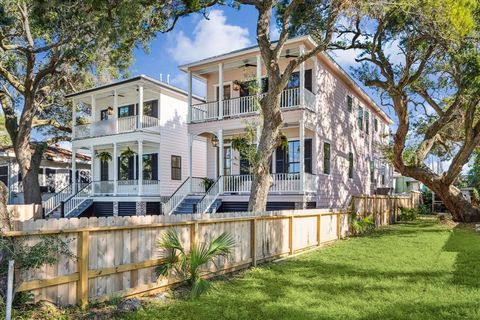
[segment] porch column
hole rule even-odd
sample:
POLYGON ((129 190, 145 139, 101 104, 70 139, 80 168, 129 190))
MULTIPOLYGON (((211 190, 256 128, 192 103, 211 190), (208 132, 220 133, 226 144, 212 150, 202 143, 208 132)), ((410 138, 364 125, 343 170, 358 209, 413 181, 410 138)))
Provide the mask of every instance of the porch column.
POLYGON ((71 156, 72 165, 71 163, 72 177, 72 191, 74 195, 77 191, 77 182, 76 169, 77 171, 76 164, 76 149, 72 147, 71 156))
MULTIPOLYGON (((299 71, 300 89, 300 106, 304 106, 305 104, 305 91, 304 93, 305 87, 305 62, 302 62, 299 67, 299 71)), ((299 48, 299 54, 300 56, 304 54, 304 47, 302 44, 299 48)))
POLYGON ((116 122, 118 117, 118 93, 116 89, 114 90, 113 91, 113 118, 114 118, 116 122))
POLYGON ((261 59, 261 55, 257 55, 256 58, 256 78, 258 90, 258 92, 256 93, 261 94, 262 92, 262 68, 261 59))
POLYGON ((91 155, 91 163, 90 174, 90 178, 92 186, 91 187, 92 191, 92 195, 95 194, 95 184, 94 167, 95 153, 93 145, 91 147, 90 145, 91 155))
POLYGON ((117 195, 118 189, 118 157, 117 153, 118 153, 117 147, 117 143, 115 141, 113 144, 113 182, 114 186, 113 193, 115 195, 117 195))
POLYGON ((223 119, 223 107, 224 87, 223 85, 224 81, 223 63, 219 63, 218 67, 219 69, 219 80, 218 101, 218 109, 219 107, 218 117, 219 119, 223 119))
POLYGON ((188 137, 188 150, 189 168, 189 193, 193 192, 192 191, 192 171, 193 173, 192 167, 193 159, 192 161, 193 151, 192 153, 193 145, 193 135, 189 134, 188 137))
POLYGON ((143 127, 142 125, 143 123, 143 106, 144 96, 143 85, 139 85, 138 88, 138 112, 137 129, 139 129, 143 127))
MULTIPOLYGON (((219 164, 219 178, 224 175, 224 146, 223 129, 219 129, 217 135, 219 141, 218 145, 219 151, 219 160, 218 158, 219 164)), ((219 192, 223 192, 223 179, 220 179, 219 189, 221 191, 219 192)))
POLYGON ((305 187, 305 168, 304 164, 305 140, 305 127, 304 120, 300 120, 299 123, 299 140, 300 148, 299 153, 299 157, 300 183, 300 191, 303 191, 305 187))
POLYGON ((193 99, 192 98, 193 94, 192 91, 193 88, 192 83, 192 71, 189 70, 188 73, 188 108, 187 123, 191 123, 192 117, 192 103, 193 99))
POLYGON ((99 121, 98 116, 96 110, 96 101, 95 96, 93 93, 90 97, 91 103, 91 114, 92 122, 94 122, 99 121))
POLYGON ((76 123, 76 112, 78 101, 74 99, 72 101, 72 136, 73 140, 75 137, 76 129, 75 131, 76 123))
POLYGON ((138 140, 138 165, 139 169, 138 180, 138 195, 142 195, 143 193, 143 140, 138 140))
POLYGON ((317 94, 318 86, 318 77, 319 65, 317 56, 316 55, 312 58, 313 62, 312 81, 312 90, 313 94, 317 94))

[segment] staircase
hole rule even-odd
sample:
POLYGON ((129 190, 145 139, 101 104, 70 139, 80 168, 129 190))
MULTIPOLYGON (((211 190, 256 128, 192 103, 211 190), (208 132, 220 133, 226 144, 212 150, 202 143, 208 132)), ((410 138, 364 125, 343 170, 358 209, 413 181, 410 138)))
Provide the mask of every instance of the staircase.
MULTIPOLYGON (((180 202, 173 212, 173 214, 190 214, 199 212, 198 209, 198 204, 202 201, 203 197, 204 196, 194 195, 189 195, 184 198, 182 202, 180 202)), ((222 203, 221 199, 216 199, 212 205, 210 207, 209 213, 212 213, 218 210, 222 203)))
POLYGON ((75 217, 79 216, 94 203, 91 197, 91 183, 87 184, 77 184, 77 192, 73 193, 72 185, 68 186, 43 203, 42 205, 44 212, 44 217, 48 218, 75 217))
POLYGON ((164 215, 179 214, 187 214, 198 213, 215 212, 220 207, 221 203, 220 199, 217 200, 219 193, 219 184, 220 178, 213 184, 207 192, 205 192, 205 188, 203 184, 203 179, 201 178, 191 177, 193 178, 187 178, 165 203, 162 204, 164 215))

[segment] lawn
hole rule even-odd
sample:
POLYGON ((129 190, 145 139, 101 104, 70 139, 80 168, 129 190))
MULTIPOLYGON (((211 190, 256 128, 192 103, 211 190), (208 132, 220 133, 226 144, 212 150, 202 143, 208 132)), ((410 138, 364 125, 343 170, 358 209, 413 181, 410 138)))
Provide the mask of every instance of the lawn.
POLYGON ((415 222, 396 225, 377 231, 371 235, 342 241, 330 246, 290 259, 257 267, 231 279, 215 281, 213 291, 197 300, 173 300, 167 303, 149 303, 141 311, 124 315, 125 319, 364 319, 480 319, 480 233, 474 232, 472 226, 446 226, 427 218, 415 222))

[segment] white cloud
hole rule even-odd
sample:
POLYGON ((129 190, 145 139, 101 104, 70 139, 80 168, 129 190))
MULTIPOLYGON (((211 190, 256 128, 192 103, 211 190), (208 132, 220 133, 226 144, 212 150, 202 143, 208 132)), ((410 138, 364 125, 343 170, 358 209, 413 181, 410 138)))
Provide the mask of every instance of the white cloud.
POLYGON ((227 24, 227 18, 222 10, 212 10, 209 14, 209 19, 201 19, 196 25, 191 36, 187 35, 182 31, 174 33, 172 36, 174 44, 168 50, 174 60, 179 63, 186 63, 217 55, 246 47, 251 45, 248 29, 233 25, 227 24))

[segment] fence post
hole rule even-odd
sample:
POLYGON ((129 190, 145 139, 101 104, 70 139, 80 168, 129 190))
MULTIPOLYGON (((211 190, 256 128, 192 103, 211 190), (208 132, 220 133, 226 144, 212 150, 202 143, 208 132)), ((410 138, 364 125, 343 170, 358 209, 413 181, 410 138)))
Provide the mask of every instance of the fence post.
POLYGON ((250 241, 251 247, 251 252, 252 266, 254 266, 254 268, 257 264, 256 249, 256 219, 254 216, 253 219, 251 221, 251 231, 250 229, 251 235, 251 243, 250 241))
POLYGON ((318 214, 317 217, 317 246, 320 246, 321 242, 321 214, 318 214))
POLYGON ((289 254, 292 255, 294 251, 293 248, 293 216, 292 214, 289 218, 289 251, 290 249, 289 254))
POLYGON ((88 306, 88 280, 89 248, 89 230, 84 230, 79 233, 77 241, 77 266, 79 277, 77 288, 77 301, 81 308, 84 309, 88 306))

